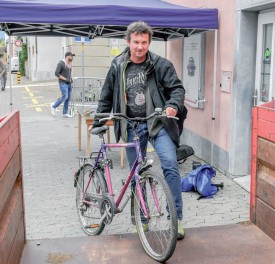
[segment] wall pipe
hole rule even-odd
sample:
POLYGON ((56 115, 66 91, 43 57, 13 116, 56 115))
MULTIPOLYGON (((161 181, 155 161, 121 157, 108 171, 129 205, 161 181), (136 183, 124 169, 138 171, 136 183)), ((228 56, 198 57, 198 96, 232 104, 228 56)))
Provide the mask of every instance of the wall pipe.
POLYGON ((217 44, 218 32, 219 31, 215 30, 214 55, 214 59, 213 78, 213 83, 212 108, 212 118, 211 116, 212 123, 212 127, 211 146, 211 166, 213 166, 214 147, 214 141, 215 127, 216 109, 216 98, 217 80, 217 44))

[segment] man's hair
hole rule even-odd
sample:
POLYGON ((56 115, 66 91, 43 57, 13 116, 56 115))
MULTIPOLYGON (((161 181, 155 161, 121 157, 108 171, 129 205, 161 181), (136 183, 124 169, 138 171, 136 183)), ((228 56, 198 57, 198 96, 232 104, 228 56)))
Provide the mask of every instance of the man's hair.
POLYGON ((133 33, 136 34, 144 34, 148 33, 149 35, 149 41, 151 42, 152 37, 153 33, 152 29, 149 25, 142 21, 137 21, 139 22, 134 22, 130 24, 127 28, 126 35, 126 37, 125 37, 127 41, 130 41, 131 37, 130 35, 133 33))

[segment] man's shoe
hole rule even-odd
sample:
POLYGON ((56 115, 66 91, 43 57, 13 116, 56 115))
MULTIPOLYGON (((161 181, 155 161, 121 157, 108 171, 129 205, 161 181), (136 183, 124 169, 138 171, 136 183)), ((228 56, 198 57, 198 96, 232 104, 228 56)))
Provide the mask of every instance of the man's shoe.
POLYGON ((182 240, 184 238, 185 234, 184 227, 183 229, 183 224, 181 220, 178 220, 178 229, 177 240, 182 240))
MULTIPOLYGON (((149 225, 147 224, 142 224, 143 231, 145 232, 149 232, 149 225)), ((133 231, 133 233, 137 233, 137 228, 135 227, 133 231)))
POLYGON ((54 103, 51 103, 51 114, 54 115, 55 115, 55 108, 53 107, 54 103))
POLYGON ((68 118, 68 117, 71 118, 72 116, 68 114, 63 114, 63 117, 68 118))

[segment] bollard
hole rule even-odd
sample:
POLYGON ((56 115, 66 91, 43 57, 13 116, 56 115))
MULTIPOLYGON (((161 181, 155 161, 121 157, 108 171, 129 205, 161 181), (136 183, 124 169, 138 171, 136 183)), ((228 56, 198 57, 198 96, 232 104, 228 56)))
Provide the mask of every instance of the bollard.
POLYGON ((18 70, 17 75, 17 83, 20 84, 21 80, 20 70, 19 72, 18 70))

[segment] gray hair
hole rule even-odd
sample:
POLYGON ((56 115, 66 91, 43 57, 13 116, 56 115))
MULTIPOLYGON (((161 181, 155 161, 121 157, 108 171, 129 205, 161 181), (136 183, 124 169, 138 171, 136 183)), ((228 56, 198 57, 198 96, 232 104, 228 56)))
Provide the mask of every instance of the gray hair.
POLYGON ((149 41, 151 42, 152 37, 153 33, 152 29, 149 25, 142 21, 137 21, 139 22, 134 22, 130 24, 127 28, 126 35, 126 37, 125 37, 127 41, 130 41, 131 37, 130 35, 133 33, 136 34, 144 34, 148 33, 149 35, 149 41))

